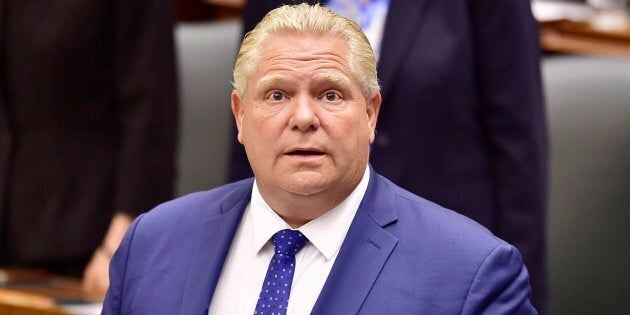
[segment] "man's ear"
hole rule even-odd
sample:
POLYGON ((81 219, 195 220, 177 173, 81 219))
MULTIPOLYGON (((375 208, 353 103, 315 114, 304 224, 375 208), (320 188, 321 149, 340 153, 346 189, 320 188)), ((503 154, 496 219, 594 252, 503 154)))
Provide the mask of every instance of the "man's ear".
POLYGON ((373 97, 367 101, 367 107, 368 127, 370 130, 370 143, 373 143, 375 136, 376 131, 375 130, 382 100, 382 97, 380 91, 377 91, 373 97))
POLYGON ((243 106, 242 101, 236 90, 233 90, 231 94, 231 107, 238 131, 237 138, 240 143, 243 144, 242 135, 242 123, 244 115, 244 110, 243 106))

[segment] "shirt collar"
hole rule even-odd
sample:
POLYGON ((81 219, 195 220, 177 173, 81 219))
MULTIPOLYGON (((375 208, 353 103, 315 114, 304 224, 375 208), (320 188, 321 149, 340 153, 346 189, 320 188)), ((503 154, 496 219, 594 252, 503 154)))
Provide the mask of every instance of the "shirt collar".
MULTIPOLYGON (((369 181, 370 171, 367 166, 363 176, 360 182, 346 199, 338 205, 323 215, 298 228, 301 233, 305 235, 318 251, 328 260, 332 259, 339 250, 344 240, 351 223, 366 192, 369 181)), ((259 192, 256 181, 254 181, 250 206, 252 218, 252 224, 255 250, 259 252, 275 233, 284 229, 291 229, 290 225, 285 222, 265 201, 259 192)))

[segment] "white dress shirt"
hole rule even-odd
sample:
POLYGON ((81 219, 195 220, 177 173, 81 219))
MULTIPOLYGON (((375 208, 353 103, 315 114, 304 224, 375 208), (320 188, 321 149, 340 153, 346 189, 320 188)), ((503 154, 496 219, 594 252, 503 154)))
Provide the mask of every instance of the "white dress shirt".
MULTIPOLYGON (((274 248, 271 238, 278 231, 291 228, 283 219, 274 212, 261 196, 256 183, 254 182, 251 200, 245 210, 229 251, 209 308, 209 315, 222 314, 254 314, 259 295, 269 263, 274 253, 274 248)), ((362 179, 355 189, 343 202, 320 217, 307 223, 297 229, 310 240, 296 256, 296 266, 288 305, 287 314, 309 314, 314 306, 328 276, 352 221, 367 189, 369 178, 369 167, 367 167, 362 179)))

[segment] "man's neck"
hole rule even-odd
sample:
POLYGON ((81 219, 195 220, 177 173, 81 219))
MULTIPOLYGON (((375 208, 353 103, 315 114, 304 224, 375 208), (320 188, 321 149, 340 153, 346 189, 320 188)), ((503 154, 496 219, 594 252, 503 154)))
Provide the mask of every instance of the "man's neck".
POLYGON ((347 191, 339 191, 331 193, 323 192, 306 196, 283 191, 279 193, 273 194, 273 197, 262 189, 260 189, 261 196, 278 215, 293 228, 297 228, 325 214, 339 204, 346 198, 347 198, 361 179, 360 177, 358 182, 347 191))
POLYGON ((258 189, 262 197, 269 206, 288 224, 293 228, 297 228, 325 214, 345 200, 354 190, 359 184, 365 174, 352 179, 351 185, 344 185, 345 189, 334 188, 325 190, 311 195, 304 195, 293 193, 277 187, 267 187, 258 183, 258 189))

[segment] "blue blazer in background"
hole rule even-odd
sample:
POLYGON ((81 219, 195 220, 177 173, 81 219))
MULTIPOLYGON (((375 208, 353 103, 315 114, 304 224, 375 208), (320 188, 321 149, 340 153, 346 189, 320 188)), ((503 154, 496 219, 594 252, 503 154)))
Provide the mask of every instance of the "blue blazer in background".
MULTIPOLYGON (((537 314, 530 302, 530 290, 527 271, 517 250, 471 220, 410 193, 372 171, 368 188, 312 313, 321 314, 537 314)), ((164 204, 135 220, 123 240, 111 263, 110 270, 111 284, 105 300, 103 314, 167 314, 206 315, 229 249, 245 208, 250 201, 253 179, 247 179, 208 191, 192 194, 164 204)))

